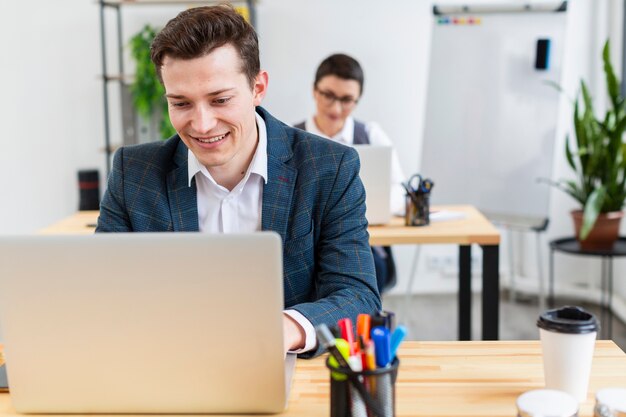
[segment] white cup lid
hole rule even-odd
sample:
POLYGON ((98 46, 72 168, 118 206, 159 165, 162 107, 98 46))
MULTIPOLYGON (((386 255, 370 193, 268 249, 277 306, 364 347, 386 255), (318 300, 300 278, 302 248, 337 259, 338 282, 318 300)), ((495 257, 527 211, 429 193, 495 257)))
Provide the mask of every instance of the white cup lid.
POLYGON ((525 392, 517 398, 517 402, 518 415, 521 417, 543 416, 566 417, 572 417, 577 415, 578 409, 578 401, 571 395, 562 391, 547 389, 539 389, 525 392))
POLYGON ((610 415, 619 416, 626 416, 626 388, 605 388, 597 391, 596 396, 596 407, 601 407, 611 413, 610 415))

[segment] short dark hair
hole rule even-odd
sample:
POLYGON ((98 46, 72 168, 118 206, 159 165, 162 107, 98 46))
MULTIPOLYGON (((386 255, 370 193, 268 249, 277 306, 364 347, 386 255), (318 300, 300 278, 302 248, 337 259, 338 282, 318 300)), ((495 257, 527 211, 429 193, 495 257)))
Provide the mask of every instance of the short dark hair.
POLYGON ((151 59, 154 64, 159 79, 162 83, 161 68, 165 57, 180 59, 193 59, 207 55, 217 48, 229 44, 237 50, 242 61, 241 72, 245 74, 252 88, 260 69, 259 49, 257 35, 253 27, 231 6, 222 4, 217 6, 209 6, 193 8, 183 11, 169 21, 163 29, 156 36, 151 46, 151 59))
POLYGON ((321 79, 326 76, 333 75, 346 80, 356 80, 359 84, 361 94, 363 90, 364 80, 364 74, 359 62, 355 59, 345 54, 333 54, 322 61, 318 67, 316 72, 314 86, 316 86, 321 79))

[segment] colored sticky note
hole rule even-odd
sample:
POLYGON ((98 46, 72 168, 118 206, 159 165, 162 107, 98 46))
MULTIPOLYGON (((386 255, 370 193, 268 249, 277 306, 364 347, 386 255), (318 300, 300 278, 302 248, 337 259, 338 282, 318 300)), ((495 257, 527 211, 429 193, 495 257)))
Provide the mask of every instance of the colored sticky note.
POLYGON ((245 20, 249 23, 251 23, 250 20, 250 14, 249 10, 247 6, 234 6, 235 10, 242 16, 243 16, 245 20))

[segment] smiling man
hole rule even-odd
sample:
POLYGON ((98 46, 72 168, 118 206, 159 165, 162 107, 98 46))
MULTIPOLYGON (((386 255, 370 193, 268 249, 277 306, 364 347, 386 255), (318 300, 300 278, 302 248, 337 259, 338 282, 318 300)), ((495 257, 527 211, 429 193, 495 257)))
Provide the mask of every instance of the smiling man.
POLYGON ((284 315, 285 349, 310 356, 320 353, 313 326, 323 323, 334 325, 338 319, 376 311, 380 306, 365 217, 365 192, 358 176, 359 162, 355 150, 285 125, 260 107, 268 87, 268 74, 260 68, 257 36, 252 27, 229 6, 190 8, 170 21, 154 40, 151 52, 157 73, 165 88, 171 122, 178 134, 165 141, 122 148, 116 152, 107 190, 101 204, 97 232, 197 231, 207 233, 232 233, 271 230, 281 234, 283 245, 285 310, 284 315))

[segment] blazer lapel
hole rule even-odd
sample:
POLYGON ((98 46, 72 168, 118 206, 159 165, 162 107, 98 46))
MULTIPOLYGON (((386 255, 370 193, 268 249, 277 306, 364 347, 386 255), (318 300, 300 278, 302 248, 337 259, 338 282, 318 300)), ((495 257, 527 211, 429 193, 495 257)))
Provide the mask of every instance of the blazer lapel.
POLYGON ((296 177, 296 171, 277 160, 273 158, 268 158, 268 182, 264 185, 262 208, 262 230, 275 231, 281 235, 283 242, 286 240, 286 235, 290 212, 291 204, 296 177))
POLYGON ((289 220, 291 205, 297 174, 297 170, 285 163, 293 156, 286 133, 278 121, 271 116, 263 109, 259 107, 257 111, 265 120, 267 131, 268 175, 268 180, 264 187, 262 207, 262 230, 276 231, 281 237, 285 243, 289 220))
POLYGON ((195 183, 195 178, 190 187, 188 183, 187 148, 182 141, 179 144, 174 157, 174 168, 167 176, 167 190, 174 231, 189 231, 187 232, 199 231, 197 205, 197 197, 195 183))

